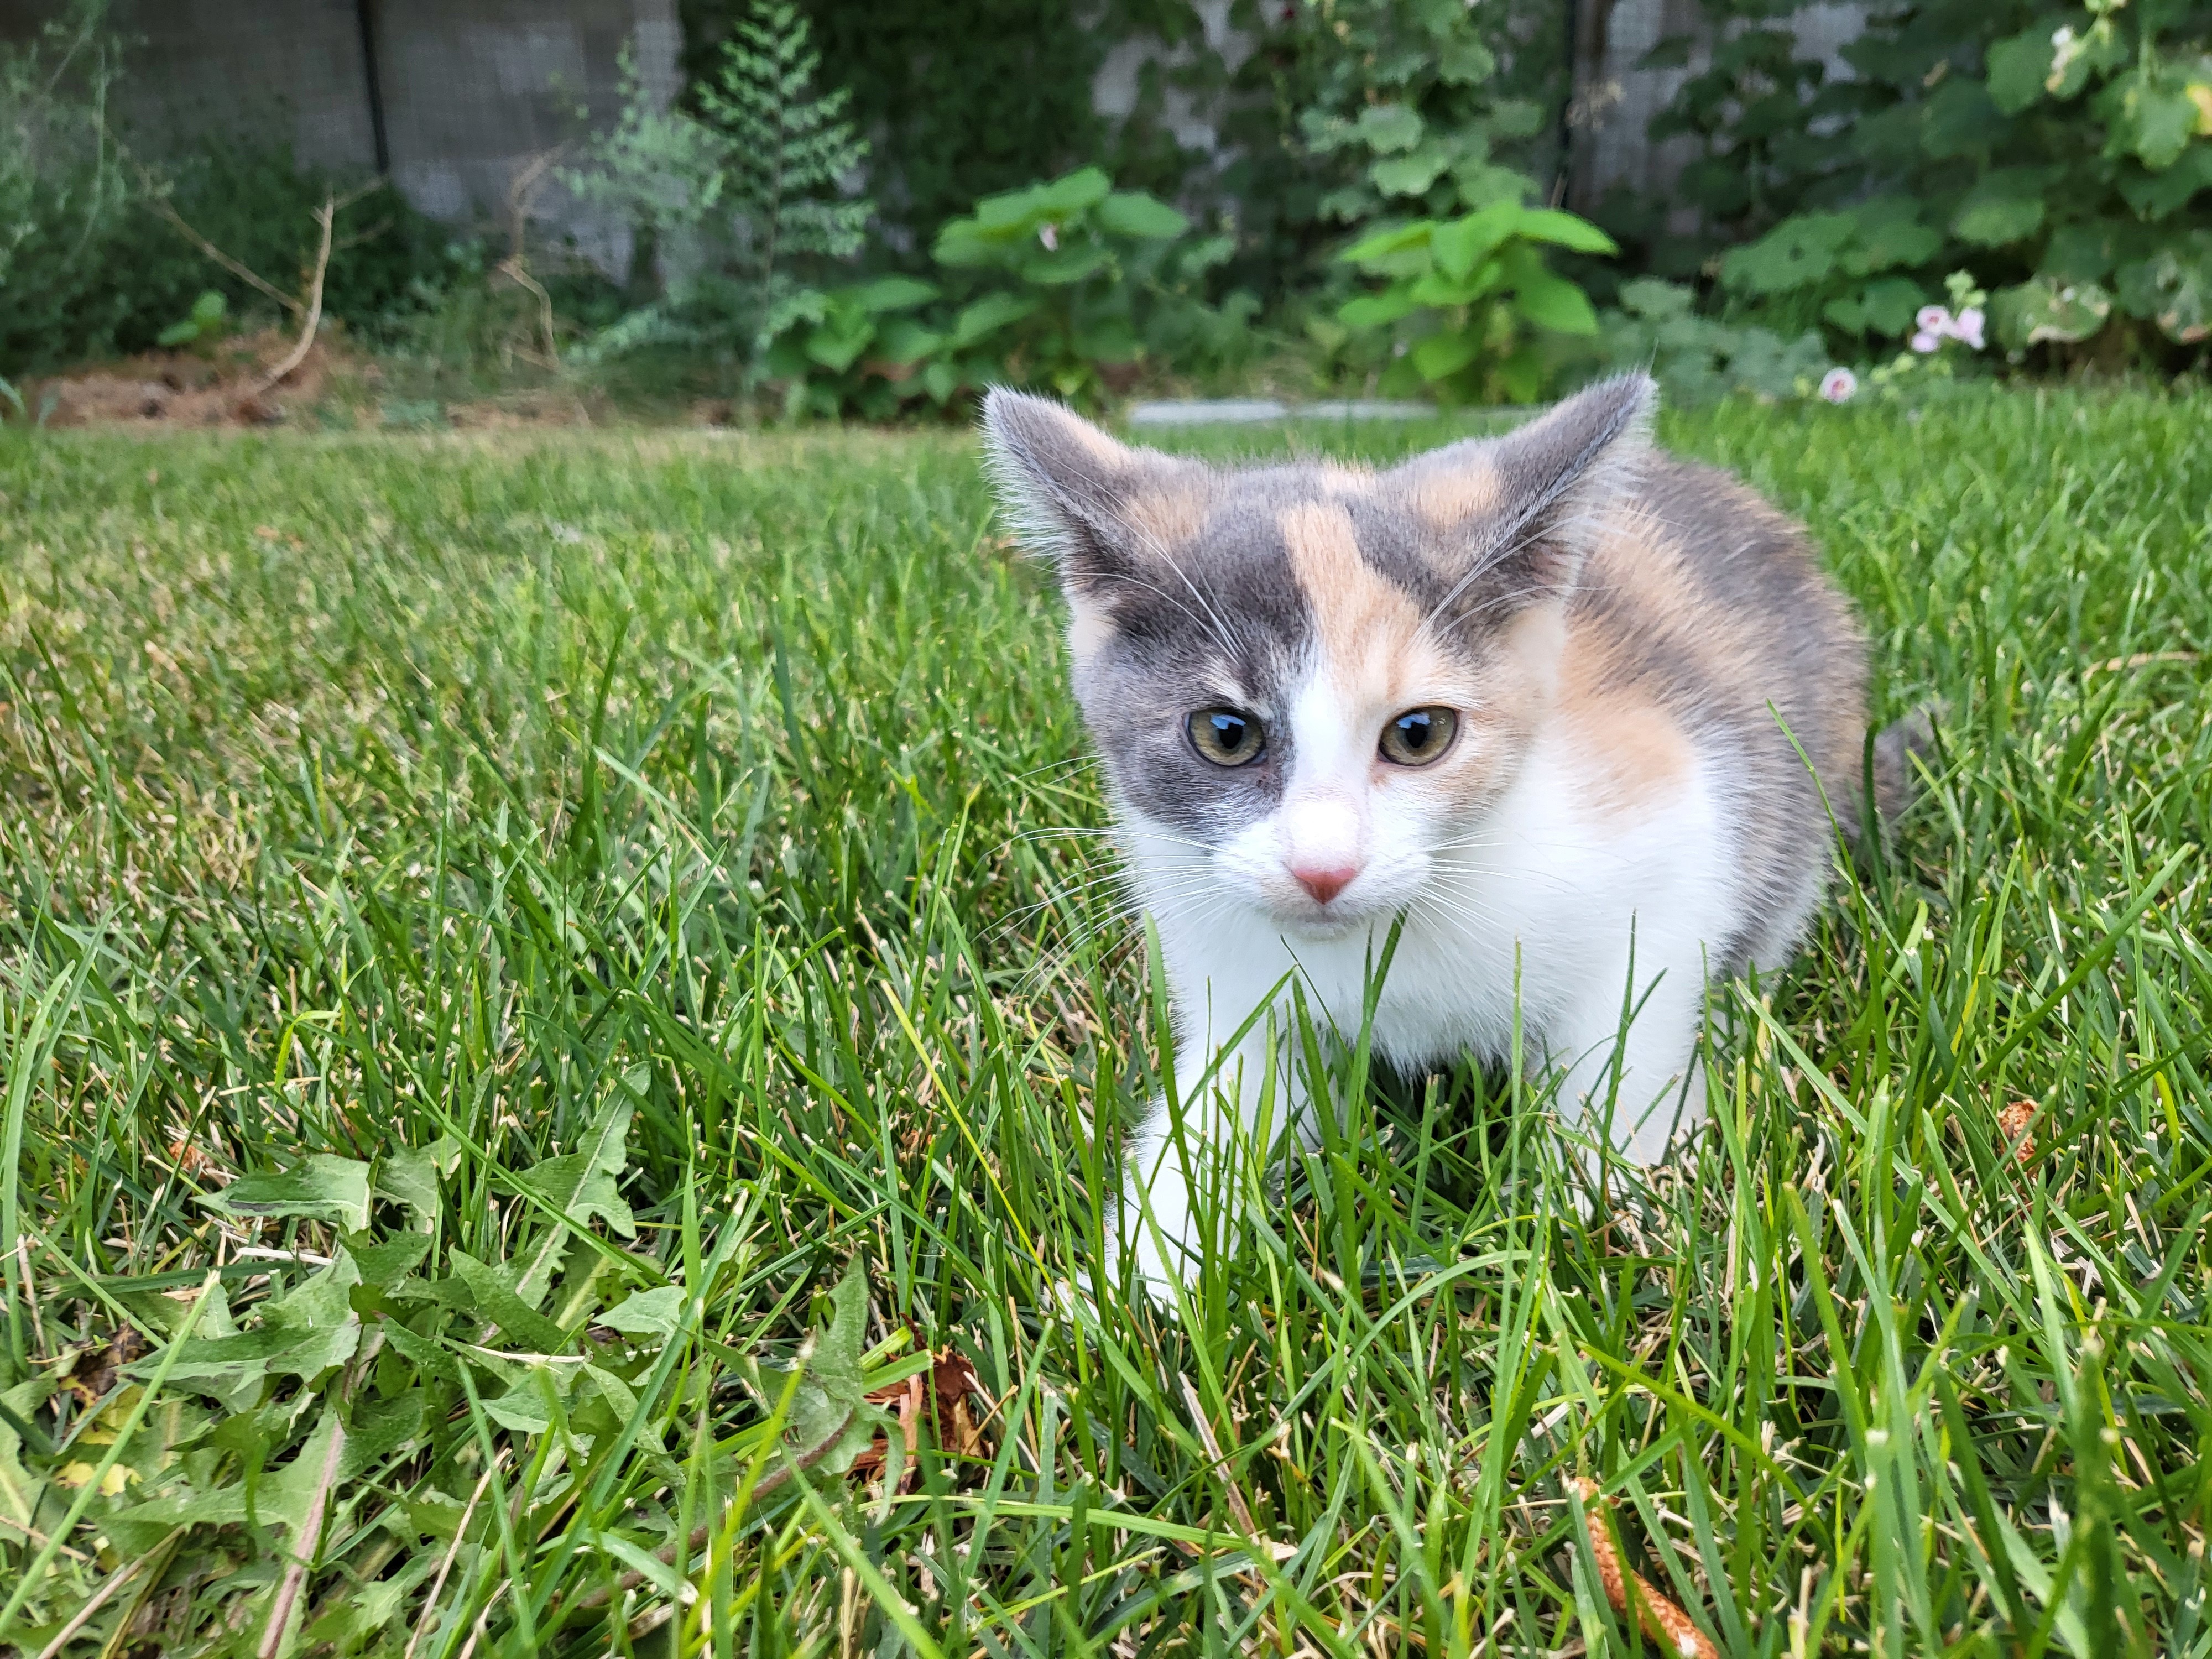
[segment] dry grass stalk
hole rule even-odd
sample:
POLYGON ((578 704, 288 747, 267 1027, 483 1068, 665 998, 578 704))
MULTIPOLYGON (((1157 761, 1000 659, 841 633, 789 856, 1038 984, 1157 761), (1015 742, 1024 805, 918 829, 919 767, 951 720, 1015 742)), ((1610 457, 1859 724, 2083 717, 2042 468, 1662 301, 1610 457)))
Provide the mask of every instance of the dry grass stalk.
POLYGON ((1623 1563, 1615 1538, 1615 1519, 1611 1504, 1601 1497, 1595 1482, 1571 1477, 1565 1484, 1584 1507, 1591 1547, 1603 1590, 1615 1611, 1633 1619, 1646 1634, 1683 1659, 1721 1659, 1718 1649, 1698 1628, 1686 1612, 1623 1563))

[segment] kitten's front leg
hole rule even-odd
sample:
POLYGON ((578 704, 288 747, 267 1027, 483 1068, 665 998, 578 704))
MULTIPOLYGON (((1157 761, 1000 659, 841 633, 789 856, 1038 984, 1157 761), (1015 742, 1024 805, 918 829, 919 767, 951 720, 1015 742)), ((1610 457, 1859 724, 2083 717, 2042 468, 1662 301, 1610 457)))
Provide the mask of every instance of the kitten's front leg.
POLYGON ((1571 1011, 1547 1045, 1554 1059, 1567 1066, 1557 1096, 1562 1115, 1609 1126, 1611 1144, 1629 1161, 1646 1166, 1661 1162, 1676 1130, 1697 1127, 1705 1117, 1704 1075, 1695 1059, 1705 999, 1701 962, 1677 963, 1641 987, 1626 1032, 1621 1026, 1628 963, 1623 960, 1619 978, 1609 982, 1601 975, 1593 982, 1582 1006, 1571 1011))
POLYGON ((1247 1194, 1248 1174, 1256 1168, 1287 1115, 1304 1121, 1291 1082, 1293 1069, 1264 1033, 1254 1033, 1215 1057, 1186 1045, 1177 1051, 1176 1075, 1182 1097, 1177 1107, 1157 1097, 1131 1139, 1124 1173, 1124 1195, 1120 1225, 1110 1241, 1109 1272, 1117 1271, 1123 1257, 1133 1255, 1138 1274, 1164 1307, 1174 1307, 1174 1287, 1196 1282, 1208 1236, 1222 1246, 1247 1194))

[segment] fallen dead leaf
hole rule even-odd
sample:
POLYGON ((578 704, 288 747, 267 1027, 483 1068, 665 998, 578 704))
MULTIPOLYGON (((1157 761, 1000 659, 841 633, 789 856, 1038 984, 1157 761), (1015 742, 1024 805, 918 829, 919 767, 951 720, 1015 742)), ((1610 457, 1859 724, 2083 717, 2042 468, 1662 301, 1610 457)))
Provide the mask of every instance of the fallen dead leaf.
POLYGON ((1615 1536, 1617 1522, 1610 1502, 1603 1498, 1595 1482, 1571 1477, 1565 1484, 1583 1504, 1589 1521, 1589 1534, 1602 1588, 1611 1605, 1624 1616, 1633 1618, 1645 1633, 1684 1659, 1720 1659, 1719 1651, 1680 1608, 1622 1562, 1615 1536))
MULTIPOLYGON (((871 1392, 866 1398, 872 1403, 894 1409, 906 1443, 906 1470, 902 1484, 916 1480, 921 1427, 927 1422, 933 1443, 943 1455, 963 1460, 976 1457, 983 1448, 983 1436, 971 1402, 984 1394, 981 1380, 968 1358, 949 1346, 935 1354, 929 1368, 898 1383, 871 1392)), ((878 1435, 874 1444, 855 1459, 851 1472, 866 1478, 881 1474, 888 1456, 888 1438, 878 1435)))
POLYGON ((123 1369, 148 1352, 148 1343, 135 1328, 125 1326, 106 1342, 85 1351, 70 1369, 68 1386, 81 1404, 90 1407, 104 1399, 113 1389, 123 1369))
POLYGON ((2031 1162, 2037 1149, 2028 1133, 2029 1127, 2039 1109, 2035 1103, 2019 1099, 2002 1109, 1998 1115, 1998 1124, 2007 1143, 2013 1146, 2015 1160, 2025 1166, 2031 1162))

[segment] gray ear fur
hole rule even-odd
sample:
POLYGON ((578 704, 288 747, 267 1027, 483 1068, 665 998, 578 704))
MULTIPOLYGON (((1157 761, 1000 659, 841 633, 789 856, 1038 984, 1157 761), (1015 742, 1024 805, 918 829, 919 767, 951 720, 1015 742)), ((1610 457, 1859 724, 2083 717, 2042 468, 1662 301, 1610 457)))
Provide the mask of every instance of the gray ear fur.
POLYGON ((1024 547, 1053 558, 1069 588, 1090 591, 1117 576, 1133 575, 1153 549, 1144 526, 1130 513, 1132 503, 1144 490, 1164 484, 1188 465, 1148 451, 1130 448, 1055 401, 1000 387, 988 392, 981 412, 986 459, 999 501, 1024 547))
POLYGON ((1571 586, 1586 550, 1590 527, 1613 502, 1634 489, 1650 445, 1650 429, 1658 388, 1648 374, 1632 374, 1597 383, 1502 438, 1463 441, 1408 462, 1391 476, 1400 488, 1423 502, 1464 504, 1464 520, 1455 526, 1448 511, 1431 511, 1430 520, 1447 538, 1462 538, 1462 557, 1502 580, 1518 574, 1533 591, 1571 586))

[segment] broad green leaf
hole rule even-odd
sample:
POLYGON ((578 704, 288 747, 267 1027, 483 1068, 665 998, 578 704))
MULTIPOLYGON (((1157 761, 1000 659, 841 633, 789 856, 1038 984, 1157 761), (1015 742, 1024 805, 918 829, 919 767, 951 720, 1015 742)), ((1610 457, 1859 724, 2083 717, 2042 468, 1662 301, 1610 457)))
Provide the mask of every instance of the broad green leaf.
MULTIPOLYGON (((816 1332, 806 1356, 785 1434, 785 1444, 793 1455, 811 1455, 813 1468, 826 1474, 842 1474, 872 1443, 879 1427, 896 1420, 866 1401, 861 1366, 866 1315, 866 1280, 863 1265, 856 1259, 830 1297, 832 1316, 828 1328, 816 1332)), ((781 1396, 791 1369, 760 1365, 753 1386, 770 1406, 781 1396)))
POLYGON ((1563 334, 1587 337, 1597 333, 1597 317, 1586 295, 1574 283, 1548 271, 1537 271, 1523 280, 1517 288, 1514 304, 1522 316, 1539 326, 1563 334))
POLYGON ((1944 240, 1942 232, 1921 221, 1921 203, 1910 198, 1888 197, 1861 204, 1850 210, 1858 228, 1855 239, 1840 252, 1838 264, 1848 276, 1868 276, 1887 270, 1926 264, 1941 252, 1944 240))
POLYGON ((1457 331, 1431 335, 1414 343, 1409 354, 1409 359, 1424 380, 1431 383, 1446 379, 1460 371, 1474 361, 1481 349, 1479 338, 1470 331, 1457 331))
POLYGON ((1549 208, 1523 210, 1516 228, 1520 235, 1533 240, 1547 242, 1581 253, 1611 256, 1620 252, 1615 241, 1601 228, 1573 214, 1549 208))
POLYGON ((2173 164, 2157 173, 2124 173, 2118 183, 2122 195, 2134 212, 2148 220, 2164 219, 2188 204, 2198 193, 2212 185, 2212 143, 2193 142, 2173 164))
POLYGON ((202 1205, 237 1218, 301 1218, 332 1223, 349 1233, 365 1231, 370 1220, 370 1167, 367 1163, 328 1154, 309 1154, 297 1167, 282 1173, 244 1175, 217 1194, 200 1199, 202 1205))
POLYGON ((1784 220, 1758 240, 1731 251, 1723 258, 1722 280, 1728 288, 1756 295, 1791 292, 1825 282, 1836 270, 1838 253, 1856 234, 1856 222, 1849 214, 1801 214, 1784 220))
POLYGON ((668 1285, 633 1292, 623 1302, 599 1315, 596 1322, 628 1334, 667 1337, 674 1333, 683 1318, 686 1294, 681 1286, 668 1285))
POLYGON ((2183 86, 2143 77, 2128 88, 2123 97, 2121 128, 2133 153, 2154 173, 2175 164, 2187 148, 2198 124, 2198 107, 2183 86))
POLYGON ((848 307, 835 312, 824 324, 810 331, 805 343, 805 355, 813 362, 838 374, 846 371, 875 338, 875 325, 869 313, 848 307))
POLYGON ((1696 291, 1684 284, 1647 277, 1635 279, 1623 284, 1619 295, 1624 309, 1633 314, 1655 320, 1689 317, 1694 310, 1696 291))
MULTIPOLYGON (((216 1399, 234 1411, 252 1403, 268 1377, 295 1376, 311 1380, 352 1358, 360 1346, 361 1322, 350 1304, 350 1291, 361 1283, 358 1268, 343 1247, 331 1264, 282 1297, 264 1305, 256 1328, 221 1336, 192 1338, 169 1370, 170 1384, 216 1399)), ((151 1355, 131 1368, 133 1376, 150 1376, 161 1357, 151 1355)))
MULTIPOLYGON (((578 1152, 543 1161, 515 1177, 516 1184, 577 1227, 587 1227, 594 1218, 604 1219, 611 1231, 625 1238, 635 1237, 635 1221, 616 1184, 627 1164, 626 1139, 635 1099, 644 1093, 648 1073, 640 1066, 625 1073, 589 1127, 578 1152)), ((532 1309, 540 1304, 570 1237, 568 1230, 547 1219, 524 1258, 515 1292, 532 1309)))
POLYGON ((468 1289, 477 1311, 497 1326, 502 1346, 519 1347, 542 1353, 560 1352, 568 1346, 567 1339, 557 1324, 537 1310, 521 1291, 521 1275, 512 1264, 489 1265, 457 1249, 449 1255, 454 1274, 468 1289))
POLYGON ((1104 203, 1111 194, 1111 179, 1104 171, 1096 167, 1085 167, 1036 188, 1034 197, 1036 212, 1065 221, 1104 203))
POLYGON ((428 1252, 431 1241, 425 1234, 410 1232, 379 1243, 365 1235, 346 1240, 346 1249, 357 1267, 362 1285, 381 1290, 395 1286, 418 1267, 428 1252))
POLYGON ((1500 262, 1492 258, 1465 279, 1455 281, 1432 270, 1403 287, 1404 296, 1417 307, 1443 309, 1464 307, 1495 291, 1501 284, 1502 267, 1500 262))
POLYGON ((441 1207, 440 1179, 459 1169, 462 1149, 459 1142, 447 1135, 420 1149, 400 1147, 386 1150, 378 1164, 374 1183, 374 1194, 410 1211, 426 1232, 434 1225, 441 1207))
POLYGON ((1100 229, 1110 234, 1147 241, 1169 240, 1184 234, 1190 223, 1185 216, 1172 207, 1144 191, 1125 191, 1110 194, 1098 207, 1094 219, 1100 229))
POLYGON ((1424 195, 1449 167, 1452 157, 1440 146, 1431 145, 1405 154, 1384 156, 1371 163, 1367 171, 1369 179, 1384 197, 1419 197, 1424 195))
POLYGON ((1412 314, 1419 306, 1411 299, 1409 288, 1402 285, 1378 295, 1357 296, 1339 307, 1337 319, 1351 330, 1361 331, 1386 326, 1412 314))
POLYGON ((1436 226, 1428 242, 1437 269, 1456 282, 1466 279, 1478 264, 1513 234, 1523 213, 1515 204, 1502 204, 1436 226))
POLYGON ((1409 274, 1426 267, 1430 258, 1429 247, 1437 226, 1432 220, 1422 219, 1379 230, 1352 243, 1337 256, 1339 259, 1380 274, 1409 274))
POLYGON ((1983 82, 1967 76, 1953 76, 1942 82, 1921 106, 1921 143, 1929 156, 1938 159, 1987 155, 2007 136, 2010 120, 1997 109, 1983 82))
POLYGON ((923 389, 934 403, 941 405, 959 391, 964 379, 958 366, 951 361, 939 359, 926 364, 921 377, 923 389))
POLYGON ((1094 240, 1070 241, 1055 250, 1026 252, 1018 266, 1022 280, 1049 287, 1066 287, 1088 279, 1109 264, 1112 256, 1108 247, 1094 240))
POLYGON ((832 298, 873 315, 909 309, 938 298, 941 291, 935 284, 911 276, 891 275, 836 290, 832 298))
POLYGON ((2212 335, 2212 233, 2199 231, 2160 248, 2148 258, 2123 264, 2114 275, 2119 303, 2131 314, 2154 319, 2162 332, 2180 344, 2195 344, 2212 335))
POLYGON ((2027 240, 2042 228, 2046 210, 2039 190, 2021 188, 2013 169, 1990 174, 1971 191, 1953 219, 1951 229, 1962 240, 1982 246, 2004 246, 2027 240))
POLYGON ((1887 337, 1901 336, 1909 331, 1917 310, 1927 302, 1926 290, 1909 278, 1885 277, 1869 283, 1856 293, 1831 302, 1822 312, 1825 319, 1838 328, 1855 334, 1873 333, 1887 337))
POLYGON ((951 337, 954 349, 967 349, 1002 328, 1029 317, 1043 304, 1041 295, 1002 291, 984 295, 963 308, 956 319, 951 337))
POLYGON ((1352 128, 1358 138, 1372 150, 1382 154, 1411 150, 1421 139, 1425 128, 1421 116, 1408 106, 1396 103, 1368 105, 1352 128))
POLYGON ((945 342, 945 335, 908 318, 893 318, 887 320, 879 331, 879 360, 897 368, 911 365, 931 355, 945 342))
POLYGON ((2049 342, 2068 343, 2087 340, 2104 328, 2112 308, 2112 296, 2096 283, 2067 282, 2051 276, 2038 276, 2012 289, 2002 290, 1993 296, 1992 309, 2001 338, 2015 348, 2049 342))
POLYGON ((1987 51, 1987 85, 1990 100, 2000 111, 2008 115, 2017 113, 2045 96, 2045 83, 2054 60, 2053 30, 2047 21, 2021 33, 1994 42, 1987 51))

